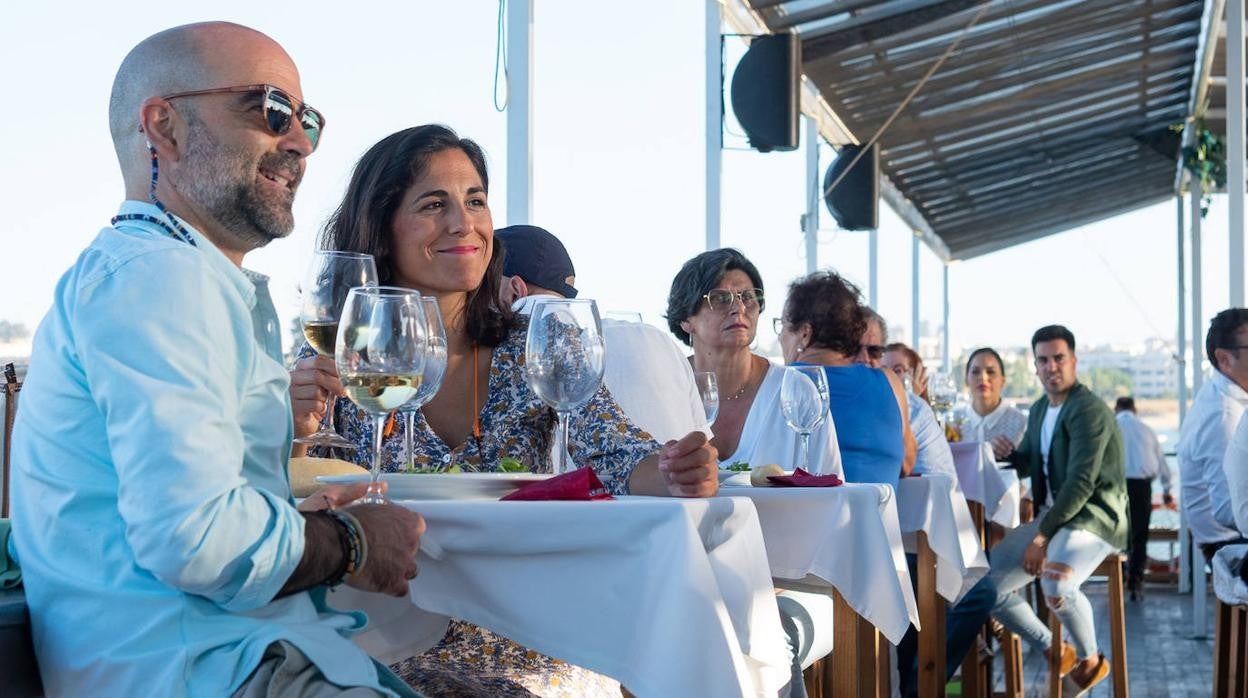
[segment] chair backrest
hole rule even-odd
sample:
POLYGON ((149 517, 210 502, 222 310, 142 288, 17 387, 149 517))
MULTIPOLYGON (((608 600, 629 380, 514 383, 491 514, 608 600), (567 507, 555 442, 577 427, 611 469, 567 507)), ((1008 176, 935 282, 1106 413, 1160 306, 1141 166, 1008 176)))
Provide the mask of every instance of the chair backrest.
POLYGON ((14 364, 9 363, 4 366, 4 390, 3 439, 2 481, 0 485, 0 518, 9 518, 10 447, 12 434, 17 408, 18 394, 21 389, 22 383, 18 380, 14 364))

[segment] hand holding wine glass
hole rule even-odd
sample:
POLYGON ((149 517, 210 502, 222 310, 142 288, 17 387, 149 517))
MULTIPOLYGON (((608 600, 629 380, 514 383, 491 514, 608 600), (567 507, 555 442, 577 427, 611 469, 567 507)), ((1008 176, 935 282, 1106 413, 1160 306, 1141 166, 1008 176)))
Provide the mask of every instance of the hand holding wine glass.
MULTIPOLYGON (((302 285, 300 318, 305 338, 320 357, 334 358, 340 315, 349 291, 355 287, 376 286, 378 276, 372 255, 335 251, 321 250, 314 253, 302 285)), ((352 449, 357 446, 337 434, 334 428, 333 417, 335 394, 326 387, 329 377, 313 374, 306 378, 312 383, 315 394, 326 393, 325 406, 327 416, 316 433, 295 439, 295 443, 352 449)), ((327 361, 320 360, 311 362, 305 360, 300 368, 325 373, 327 361)), ((292 374, 292 401, 299 389, 292 374)))
POLYGON ((823 422, 829 411, 829 391, 826 374, 821 366, 788 366, 782 378, 780 396, 781 408, 787 425, 800 435, 800 447, 797 465, 809 471, 809 442, 811 433, 823 422))
POLYGON ((568 424, 571 411, 589 400, 599 388, 603 377, 605 347, 601 332, 601 324, 596 304, 591 300, 552 299, 538 303, 531 314, 525 348, 525 375, 527 383, 544 402, 556 412, 559 424, 559 441, 556 451, 557 462, 552 466, 556 475, 568 471, 568 424))
POLYGON ((373 418, 373 453, 369 491, 362 500, 368 503, 384 503, 386 499, 379 486, 384 425, 388 415, 413 397, 421 385, 428 346, 428 327, 417 291, 388 287, 362 287, 351 289, 343 308, 337 341, 336 364, 348 398, 373 418))

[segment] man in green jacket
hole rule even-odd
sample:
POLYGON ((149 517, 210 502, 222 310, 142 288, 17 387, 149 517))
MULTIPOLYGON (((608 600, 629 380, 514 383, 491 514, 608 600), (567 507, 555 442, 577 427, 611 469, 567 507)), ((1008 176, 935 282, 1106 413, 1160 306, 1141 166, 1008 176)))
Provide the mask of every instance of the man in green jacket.
POLYGON ((1128 533, 1127 499, 1122 438, 1114 417, 1106 404, 1076 379, 1075 338, 1064 326, 1052 325, 1038 329, 1031 339, 1037 374, 1046 394, 1031 406, 1026 433, 1016 450, 1007 457, 1022 477, 1030 474, 1037 517, 1009 533, 992 551, 992 577, 998 587, 998 598, 992 615, 1036 649, 1047 653, 1052 637, 1049 630, 1017 592, 1039 575, 1048 607, 1059 616, 1072 642, 1062 646, 1063 696, 1081 696, 1110 673, 1109 664, 1097 648, 1090 603, 1079 588, 1106 556, 1125 547, 1128 533))

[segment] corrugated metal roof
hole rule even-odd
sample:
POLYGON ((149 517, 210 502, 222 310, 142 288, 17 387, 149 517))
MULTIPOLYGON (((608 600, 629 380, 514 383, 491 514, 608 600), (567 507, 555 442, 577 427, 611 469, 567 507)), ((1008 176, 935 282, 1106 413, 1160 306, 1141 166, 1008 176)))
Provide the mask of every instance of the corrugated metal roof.
POLYGON ((870 138, 932 65, 981 10, 985 12, 955 51, 880 139, 882 171, 913 204, 947 246, 952 259, 972 257, 1098 220, 1172 196, 1179 137, 1168 128, 1185 121, 1204 4, 1201 0, 992 0, 985 9, 983 0, 752 0, 751 4, 772 32, 795 31, 802 40, 804 72, 860 143, 870 138))

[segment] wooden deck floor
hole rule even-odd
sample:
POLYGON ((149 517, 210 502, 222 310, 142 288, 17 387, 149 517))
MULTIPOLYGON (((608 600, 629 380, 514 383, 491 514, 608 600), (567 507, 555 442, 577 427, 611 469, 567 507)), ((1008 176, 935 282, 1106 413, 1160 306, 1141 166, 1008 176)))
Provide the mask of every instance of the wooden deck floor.
MULTIPOLYGON (((1179 595, 1173 586, 1150 585, 1142 602, 1126 601, 1126 630, 1128 645, 1129 695, 1133 698, 1208 698, 1212 692, 1213 612, 1213 593, 1210 587, 1206 638, 1191 638, 1192 598, 1190 594, 1179 595)), ((1108 616, 1106 583, 1091 581, 1083 587, 1093 606, 1100 649, 1109 657, 1110 643, 1106 628, 1108 616)), ((1024 682, 1027 698, 1047 696, 1047 667, 1041 654, 1024 651, 1024 682)), ((1111 683, 1108 679, 1087 694, 1093 698, 1112 696, 1111 683)), ((1004 690, 998 662, 997 669, 998 690, 1004 690)))

